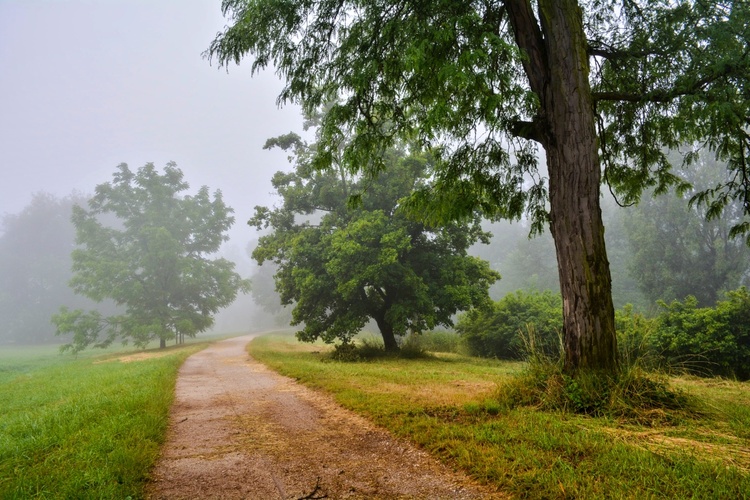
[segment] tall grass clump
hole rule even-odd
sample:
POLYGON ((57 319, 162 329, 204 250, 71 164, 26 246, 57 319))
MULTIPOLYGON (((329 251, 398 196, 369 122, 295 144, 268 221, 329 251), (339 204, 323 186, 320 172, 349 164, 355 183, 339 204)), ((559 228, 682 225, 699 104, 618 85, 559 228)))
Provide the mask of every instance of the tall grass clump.
POLYGON ((698 414, 696 402, 681 391, 670 386, 667 376, 660 372, 645 370, 639 358, 632 356, 624 360, 616 374, 583 371, 572 375, 565 372, 563 366, 562 340, 559 336, 558 353, 552 356, 547 350, 539 349, 539 340, 533 325, 528 325, 519 335, 528 364, 525 370, 502 385, 498 391, 499 401, 509 407, 530 406, 549 411, 562 411, 593 416, 625 419, 643 424, 670 421, 698 414))

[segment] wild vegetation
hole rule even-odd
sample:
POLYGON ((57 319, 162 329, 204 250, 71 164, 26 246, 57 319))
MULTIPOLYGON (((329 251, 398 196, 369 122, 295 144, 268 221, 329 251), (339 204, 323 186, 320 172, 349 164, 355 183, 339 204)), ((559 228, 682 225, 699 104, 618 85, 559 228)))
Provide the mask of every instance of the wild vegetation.
MULTIPOLYGON (((620 361, 624 369, 636 365, 643 369, 707 376, 722 376, 746 380, 750 379, 750 293, 745 287, 729 292, 712 307, 699 307, 697 298, 689 295, 684 301, 660 302, 660 311, 651 317, 637 312, 629 304, 617 311, 616 318, 620 361)), ((508 360, 529 359, 529 333, 533 334, 533 352, 553 357, 560 351, 560 296, 548 291, 543 293, 519 291, 496 301, 492 309, 474 310, 460 316, 456 329, 471 354, 508 360)))
POLYGON ((398 435, 411 440, 455 467, 460 467, 480 481, 521 498, 743 498, 750 489, 750 455, 745 445, 750 435, 750 385, 720 379, 672 378, 668 381, 685 395, 686 400, 699 402, 697 407, 679 402, 673 409, 656 411, 633 407, 634 413, 616 412, 583 415, 568 411, 520 404, 507 397, 519 374, 524 372, 524 363, 461 356, 456 354, 430 355, 407 359, 395 357, 377 358, 364 363, 325 362, 328 346, 298 344, 290 337, 268 336, 255 339, 248 348, 254 357, 309 386, 332 393, 339 403, 364 415, 398 435))
POLYGON ((4 347, 0 352, 0 499, 51 498, 142 498, 145 481, 164 440, 177 370, 186 357, 202 348, 206 344, 189 344, 158 351, 150 350, 136 352, 110 349, 104 353, 81 353, 77 357, 61 356, 57 347, 4 347))

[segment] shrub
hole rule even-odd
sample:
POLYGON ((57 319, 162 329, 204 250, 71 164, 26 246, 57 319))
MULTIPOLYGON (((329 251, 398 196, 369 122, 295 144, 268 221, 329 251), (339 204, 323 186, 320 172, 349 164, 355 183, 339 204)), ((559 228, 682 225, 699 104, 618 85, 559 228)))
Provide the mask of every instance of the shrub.
POLYGON ((343 342, 335 345, 333 350, 326 354, 323 358, 324 361, 355 362, 368 361, 383 358, 400 358, 404 359, 427 358, 431 356, 419 342, 418 336, 414 335, 408 337, 401 342, 399 351, 394 353, 386 351, 382 339, 369 335, 362 335, 353 342, 343 342))
POLYGON ((750 293, 743 287, 726 293, 726 300, 719 301, 715 308, 698 308, 696 297, 689 296, 683 301, 674 301, 669 304, 659 302, 663 310, 657 320, 657 328, 654 340, 654 346, 665 364, 682 366, 685 370, 702 375, 717 375, 735 377, 744 380, 750 379, 750 293))
POLYGON ((562 302, 560 296, 549 291, 517 291, 494 303, 493 307, 488 310, 474 309, 461 316, 456 326, 456 330, 466 342, 471 354, 486 357, 495 357, 501 359, 521 359, 523 355, 523 343, 518 331, 525 331, 530 326, 536 332, 539 348, 543 351, 551 354, 558 351, 558 333, 562 327, 562 302))

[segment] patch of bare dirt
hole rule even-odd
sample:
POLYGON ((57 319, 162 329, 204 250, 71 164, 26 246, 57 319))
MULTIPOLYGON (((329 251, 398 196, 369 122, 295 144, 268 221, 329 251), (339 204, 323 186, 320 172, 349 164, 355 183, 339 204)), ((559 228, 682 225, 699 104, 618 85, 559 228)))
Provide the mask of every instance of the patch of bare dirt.
POLYGON ((244 349, 252 335, 219 342, 187 359, 180 371, 167 439, 147 489, 147 497, 154 499, 234 498, 263 499, 340 498, 389 498, 469 499, 504 498, 501 494, 477 485, 464 475, 452 471, 424 452, 376 427, 365 419, 339 406, 327 395, 315 392, 270 370, 250 357, 244 349))

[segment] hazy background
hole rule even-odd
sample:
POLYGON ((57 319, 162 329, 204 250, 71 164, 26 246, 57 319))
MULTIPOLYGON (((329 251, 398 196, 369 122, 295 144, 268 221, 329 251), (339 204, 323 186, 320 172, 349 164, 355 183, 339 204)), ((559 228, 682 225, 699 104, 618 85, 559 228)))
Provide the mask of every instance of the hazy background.
POLYGON ((301 128, 300 111, 291 105, 280 110, 274 102, 283 84, 271 71, 251 78, 248 64, 225 71, 211 65, 200 55, 225 24, 218 0, 68 0, 64 1, 0 0, 0 214, 20 212, 30 201, 33 192, 44 191, 63 197, 75 189, 89 195, 97 184, 110 180, 117 164, 125 162, 134 170, 151 161, 161 168, 171 159, 178 163, 193 191, 203 184, 223 191, 227 204, 235 209, 236 223, 232 231, 233 245, 244 247, 255 233, 245 224, 255 204, 271 204, 271 173, 288 166, 284 154, 261 150, 266 138, 301 128))

